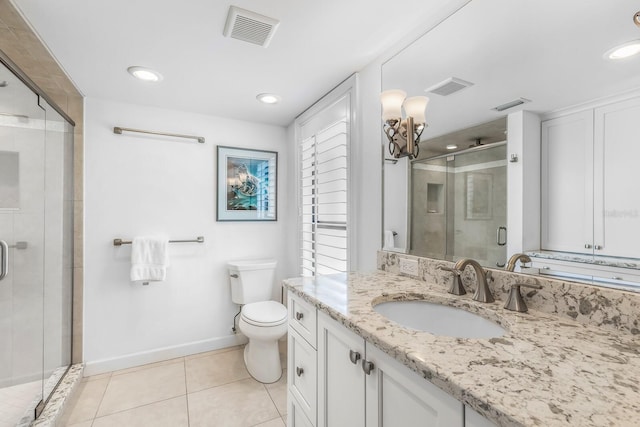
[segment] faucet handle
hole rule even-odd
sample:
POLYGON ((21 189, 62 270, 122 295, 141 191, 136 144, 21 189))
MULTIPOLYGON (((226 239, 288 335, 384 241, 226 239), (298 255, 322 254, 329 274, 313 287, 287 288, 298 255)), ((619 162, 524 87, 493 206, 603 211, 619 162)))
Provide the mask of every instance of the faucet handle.
POLYGON ((520 312, 527 312, 528 308, 520 292, 520 287, 527 287, 541 290, 542 286, 538 284, 531 284, 517 283, 512 285, 507 301, 505 304, 504 308, 508 310, 520 312))
POLYGON ((456 295, 463 295, 467 293, 462 283, 461 277, 462 271, 455 268, 451 268, 443 266, 438 266, 437 269, 447 271, 453 273, 453 279, 451 284, 447 292, 456 295))

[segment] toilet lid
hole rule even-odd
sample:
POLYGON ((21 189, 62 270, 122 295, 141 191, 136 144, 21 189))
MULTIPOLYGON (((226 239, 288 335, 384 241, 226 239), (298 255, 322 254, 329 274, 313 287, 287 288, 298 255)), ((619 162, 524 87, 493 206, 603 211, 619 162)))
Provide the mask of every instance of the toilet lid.
POLYGON ((287 314, 287 310, 285 306, 275 301, 264 301, 247 304, 242 308, 242 318, 248 323, 258 326, 274 326, 286 322, 287 314))

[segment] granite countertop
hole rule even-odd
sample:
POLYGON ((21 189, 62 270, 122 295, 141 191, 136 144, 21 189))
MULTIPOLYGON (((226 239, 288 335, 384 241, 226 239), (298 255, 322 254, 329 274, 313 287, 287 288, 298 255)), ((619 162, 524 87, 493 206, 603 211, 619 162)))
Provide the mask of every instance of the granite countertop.
POLYGON ((633 269, 636 270, 640 270, 640 260, 636 259, 599 256, 584 254, 562 252, 546 251, 528 251, 525 253, 531 257, 538 258, 556 260, 609 267, 633 269))
POLYGON ((444 287, 382 271, 369 273, 352 273, 345 275, 290 279, 283 281, 287 288, 408 367, 500 426, 640 426, 640 339, 634 335, 591 326, 532 310, 527 313, 516 313, 502 309, 503 302, 479 303, 472 300, 470 295, 456 296, 448 294, 444 287), (438 336, 402 327, 372 310, 372 302, 421 299, 462 308, 501 324, 508 332, 500 338, 484 339, 463 339, 438 336))

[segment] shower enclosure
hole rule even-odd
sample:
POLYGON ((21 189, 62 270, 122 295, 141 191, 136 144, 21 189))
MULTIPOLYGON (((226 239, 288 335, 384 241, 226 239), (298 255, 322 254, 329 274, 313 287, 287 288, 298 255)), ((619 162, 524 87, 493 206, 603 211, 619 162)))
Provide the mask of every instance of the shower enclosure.
POLYGON ((0 426, 27 425, 39 414, 51 393, 70 365, 71 359, 73 237, 73 126, 32 89, 2 61, 0 65, 0 426))
POLYGON ((450 155, 440 156, 424 160, 413 162, 411 170, 411 255, 428 256, 456 261, 461 258, 473 258, 486 267, 503 267, 506 260, 507 180, 506 142, 473 148, 450 155))

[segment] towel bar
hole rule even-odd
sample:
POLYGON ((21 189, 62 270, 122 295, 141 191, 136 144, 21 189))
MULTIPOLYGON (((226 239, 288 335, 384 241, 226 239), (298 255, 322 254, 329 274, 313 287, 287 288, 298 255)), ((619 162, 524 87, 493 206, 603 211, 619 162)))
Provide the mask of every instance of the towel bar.
POLYGON ((197 140, 197 142, 201 143, 205 143, 205 139, 204 137, 189 135, 171 133, 152 131, 121 127, 114 127, 112 131, 116 134, 121 134, 125 131, 128 132, 143 133, 147 134, 164 136, 180 138, 193 139, 197 140))
MULTIPOLYGON (((194 240, 169 240, 169 243, 202 243, 204 242, 204 238, 203 236, 199 236, 194 240)), ((117 238, 113 240, 113 244, 114 246, 118 246, 132 244, 132 241, 123 240, 118 238, 117 238)))

